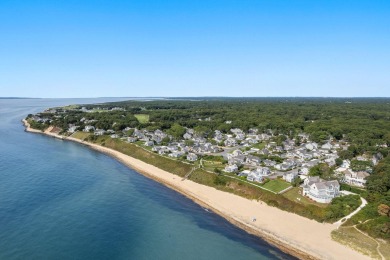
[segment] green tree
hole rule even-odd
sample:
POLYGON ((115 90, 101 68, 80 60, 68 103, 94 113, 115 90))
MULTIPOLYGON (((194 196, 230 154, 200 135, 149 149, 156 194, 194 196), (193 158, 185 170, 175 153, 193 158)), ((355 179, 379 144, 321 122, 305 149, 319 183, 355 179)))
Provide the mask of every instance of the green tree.
POLYGON ((186 132, 186 129, 182 126, 176 123, 171 126, 171 127, 168 131, 168 133, 174 137, 174 138, 178 140, 179 139, 181 139, 186 132))
POLYGON ((302 182, 301 178, 298 176, 296 177, 292 180, 292 184, 294 187, 298 187, 302 182))

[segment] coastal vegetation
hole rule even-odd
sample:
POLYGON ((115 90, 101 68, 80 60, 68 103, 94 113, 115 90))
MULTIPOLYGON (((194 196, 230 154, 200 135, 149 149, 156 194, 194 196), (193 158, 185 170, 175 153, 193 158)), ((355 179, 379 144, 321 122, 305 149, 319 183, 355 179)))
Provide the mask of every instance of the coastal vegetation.
MULTIPOLYGON (((345 233, 353 228, 363 232, 375 239, 390 240, 390 160, 389 154, 390 136, 390 99, 358 99, 260 98, 216 98, 193 101, 184 99, 149 101, 129 101, 94 105, 72 106, 65 109, 57 108, 56 112, 67 116, 57 116, 46 111, 40 114, 40 118, 47 118, 51 121, 33 121, 34 114, 27 116, 32 128, 43 130, 51 124, 65 130, 76 123, 79 128, 72 136, 114 149, 190 180, 251 199, 261 200, 269 205, 322 222, 333 222, 347 215, 356 209, 360 204, 360 196, 353 195, 336 198, 329 204, 320 204, 302 195, 300 188, 295 187, 282 194, 275 194, 244 181, 221 174, 224 169, 225 160, 222 156, 204 155, 201 162, 189 163, 181 156, 173 158, 153 152, 151 148, 140 143, 130 143, 117 138, 112 138, 106 134, 99 136, 81 130, 89 124, 97 129, 109 129, 120 134, 124 131, 127 136, 133 136, 135 128, 151 131, 161 130, 171 136, 172 140, 166 137, 160 141, 166 146, 170 141, 180 141, 188 128, 193 130, 195 135, 201 136, 214 145, 224 145, 212 138, 216 130, 226 134, 232 129, 237 128, 247 131, 254 128, 271 136, 271 141, 280 146, 288 139, 293 140, 297 146, 308 141, 300 134, 308 134, 311 140, 321 145, 333 140, 341 144, 334 167, 324 163, 317 164, 310 169, 309 176, 318 176, 326 180, 336 179, 335 168, 341 165, 344 160, 349 160, 353 171, 365 171, 369 173, 365 189, 353 187, 342 183, 341 188, 364 197, 369 203, 365 208, 344 223, 341 230, 345 233), (359 157, 378 158, 378 163, 374 165, 371 161, 358 159, 359 157)), ((281 180, 275 179, 265 183, 261 186, 277 193, 291 185, 281 180)), ((257 156, 262 160, 272 160, 279 164, 283 162, 282 154, 275 153, 270 155, 264 154, 257 156)), ((258 149, 265 149, 265 142, 260 142, 241 150, 258 149)), ((185 140, 186 145, 192 145, 193 140, 185 140)), ((337 234, 339 239, 345 235, 337 234)))
MULTIPOLYGON (((336 206, 331 205, 326 207, 314 202, 305 204, 291 200, 287 197, 283 196, 264 190, 258 188, 247 183, 212 173, 203 169, 195 169, 188 179, 201 184, 209 186, 250 199, 260 200, 272 206, 312 219, 322 222, 332 222, 338 220, 338 217, 351 212, 358 207, 359 197, 352 201, 348 196, 339 198, 335 204, 336 206), (337 207, 338 204, 344 204, 344 208, 337 207)), ((85 140, 113 149, 135 158, 146 162, 164 170, 168 171, 181 177, 192 171, 193 165, 161 156, 151 152, 135 144, 128 143, 105 136, 95 137, 91 135, 85 140)), ((263 185, 278 192, 289 186, 281 180, 273 180, 263 185)), ((77 134, 71 137, 80 137, 77 134)), ((84 134, 81 139, 84 139, 84 134)))
POLYGON ((390 259, 390 245, 385 241, 377 240, 370 237, 360 231, 356 227, 352 226, 353 227, 340 227, 339 229, 335 230, 331 234, 333 239, 340 243, 350 247, 359 252, 368 256, 373 259, 390 259))

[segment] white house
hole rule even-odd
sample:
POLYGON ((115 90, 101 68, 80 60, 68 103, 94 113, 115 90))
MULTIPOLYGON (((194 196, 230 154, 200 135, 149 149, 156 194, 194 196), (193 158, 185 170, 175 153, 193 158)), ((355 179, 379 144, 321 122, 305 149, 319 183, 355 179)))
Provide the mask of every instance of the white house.
POLYGON ((175 151, 173 152, 168 155, 169 157, 178 158, 184 155, 184 152, 180 151, 175 151))
POLYGON ((103 129, 96 129, 94 133, 94 135, 100 136, 105 134, 105 130, 103 129))
POLYGON ((263 162, 265 166, 272 167, 276 165, 276 162, 271 160, 265 159, 263 162))
POLYGON ((321 149, 328 150, 332 149, 333 146, 328 142, 329 143, 325 143, 325 144, 321 146, 321 149))
POLYGON ((230 138, 228 138, 228 139, 224 141, 224 145, 227 146, 228 146, 232 147, 237 145, 237 143, 236 139, 230 138))
POLYGON ((127 142, 132 143, 136 142, 137 140, 137 138, 133 137, 128 137, 127 140, 127 142))
POLYGON ((262 182, 264 177, 262 176, 260 172, 254 171, 250 172, 247 176, 247 180, 250 181, 258 182, 262 182))
POLYGON ((318 148, 318 144, 313 142, 311 143, 309 143, 305 144, 305 148, 308 150, 313 150, 318 148))
POLYGON ((317 202, 322 203, 329 203, 333 200, 332 199, 338 196, 340 190, 340 186, 337 180, 327 181, 326 181, 322 179, 317 176, 313 177, 310 177, 306 179, 305 180, 303 186, 302 184, 303 190, 303 195, 307 196, 317 202))
POLYGON ((242 171, 237 175, 241 177, 246 177, 252 172, 249 170, 244 170, 242 171))
POLYGON ((193 153, 189 153, 187 156, 187 160, 190 161, 194 162, 195 161, 199 158, 198 157, 197 155, 193 153))
POLYGON ((273 173, 271 171, 268 167, 259 167, 255 170, 251 172, 255 172, 259 174, 260 175, 265 176, 269 176, 273 173))
POLYGON ((78 126, 71 126, 70 128, 69 126, 68 132, 70 133, 74 133, 77 129, 78 128, 80 127, 78 126))
POLYGON ((298 170, 294 170, 287 172, 283 174, 283 179, 286 181, 291 183, 298 175, 298 170))
POLYGON ((192 135, 188 133, 185 133, 183 136, 184 139, 188 140, 192 138, 192 135))
POLYGON ((341 163, 340 168, 345 168, 346 169, 350 168, 350 163, 351 165, 350 160, 343 160, 342 165, 341 163))
POLYGON ((83 131, 86 132, 94 131, 95 129, 95 127, 90 125, 89 125, 85 126, 85 127, 83 131))
POLYGON ((299 174, 306 175, 308 175, 309 171, 309 168, 305 167, 303 167, 299 169, 299 174))
POLYGON ((258 157, 250 155, 248 155, 245 160, 246 163, 252 165, 252 166, 256 166, 260 165, 261 161, 262 160, 258 157))
POLYGON ((239 171, 238 170, 238 166, 235 164, 231 165, 227 165, 224 170, 227 172, 231 172, 231 173, 239 171))
POLYGON ((366 183, 366 178, 370 175, 366 172, 361 171, 357 172, 353 172, 348 170, 346 170, 342 173, 344 173, 344 177, 343 181, 348 184, 361 187, 364 187, 366 183))
POLYGON ((285 162, 280 164, 275 165, 275 168, 278 170, 286 171, 294 167, 293 166, 291 163, 285 162))
POLYGON ((154 141, 147 141, 143 144, 146 146, 153 146, 154 145, 154 141))

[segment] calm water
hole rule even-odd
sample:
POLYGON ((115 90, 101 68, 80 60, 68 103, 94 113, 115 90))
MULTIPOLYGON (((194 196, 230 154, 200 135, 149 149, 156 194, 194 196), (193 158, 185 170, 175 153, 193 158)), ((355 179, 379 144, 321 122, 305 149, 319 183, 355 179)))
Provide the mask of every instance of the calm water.
POLYGON ((94 103, 108 101, 100 99, 0 100, 0 259, 225 259, 293 259, 291 257, 263 241, 240 230, 215 214, 207 212, 202 208, 183 196, 149 179, 126 167, 111 158, 74 143, 62 141, 40 135, 25 133, 20 120, 28 114, 41 111, 45 108, 62 105, 78 103, 94 103))

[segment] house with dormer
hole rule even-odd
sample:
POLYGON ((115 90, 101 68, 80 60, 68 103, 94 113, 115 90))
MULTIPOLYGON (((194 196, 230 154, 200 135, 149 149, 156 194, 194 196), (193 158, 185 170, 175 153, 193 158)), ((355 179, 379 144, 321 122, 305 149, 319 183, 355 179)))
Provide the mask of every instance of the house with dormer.
POLYGON ((313 177, 309 177, 305 180, 303 186, 302 184, 303 191, 303 195, 308 197, 317 202, 322 203, 329 203, 333 200, 332 199, 338 196, 339 196, 340 190, 340 186, 337 180, 326 181, 317 176, 313 177))
POLYGON ((366 178, 370 175, 366 172, 361 171, 357 172, 354 172, 347 169, 343 172, 344 176, 343 181, 344 182, 350 185, 361 187, 364 187, 366 183, 366 178))

